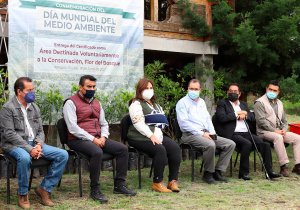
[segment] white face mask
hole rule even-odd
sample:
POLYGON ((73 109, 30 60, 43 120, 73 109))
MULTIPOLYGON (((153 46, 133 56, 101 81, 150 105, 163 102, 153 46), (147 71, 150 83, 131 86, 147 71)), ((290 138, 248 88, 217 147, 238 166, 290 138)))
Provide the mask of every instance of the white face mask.
POLYGON ((148 100, 149 100, 153 97, 154 93, 154 90, 152 89, 145 89, 142 93, 142 95, 143 99, 148 100))

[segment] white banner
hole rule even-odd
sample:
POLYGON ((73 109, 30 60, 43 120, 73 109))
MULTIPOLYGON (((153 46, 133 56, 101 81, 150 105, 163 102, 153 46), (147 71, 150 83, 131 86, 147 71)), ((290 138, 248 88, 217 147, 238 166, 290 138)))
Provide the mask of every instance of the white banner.
POLYGON ((143 13, 144 9, 142 0, 135 0, 119 1, 115 3, 110 0, 99 0, 97 1, 84 0, 9 0, 9 12, 10 16, 9 25, 9 58, 8 67, 10 86, 11 91, 14 81, 21 76, 28 76, 37 81, 41 81, 44 88, 54 85, 60 88, 67 97, 70 93, 72 83, 78 84, 79 77, 85 74, 90 74, 96 77, 98 81, 98 89, 112 91, 121 88, 128 88, 133 89, 136 83, 143 75, 143 13))

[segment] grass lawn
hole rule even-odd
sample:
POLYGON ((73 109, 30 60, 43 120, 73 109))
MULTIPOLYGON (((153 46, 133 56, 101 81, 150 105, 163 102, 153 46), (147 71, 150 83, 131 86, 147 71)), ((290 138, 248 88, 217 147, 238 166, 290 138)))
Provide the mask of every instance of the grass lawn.
MULTIPOLYGON (((137 189, 138 184, 137 177, 137 171, 128 171, 128 183, 130 187, 135 189, 139 193, 134 197, 126 197, 122 195, 116 195, 112 193, 113 186, 112 173, 108 171, 104 171, 101 175, 101 190, 107 196, 109 200, 108 204, 101 204, 89 199, 89 178, 88 174, 84 174, 83 179, 84 186, 83 197, 79 197, 78 188, 78 174, 64 174, 62 181, 62 185, 59 189, 55 189, 52 195, 53 199, 56 203, 55 207, 50 209, 147 209, 188 209, 192 210, 201 209, 300 209, 300 176, 291 173, 291 176, 287 178, 280 178, 275 181, 269 181, 264 178, 259 160, 257 160, 257 171, 253 172, 253 158, 251 154, 250 173, 253 180, 249 181, 244 181, 237 179, 238 169, 238 165, 233 171, 233 177, 230 177, 228 183, 220 183, 213 185, 204 184, 199 173, 200 165, 200 160, 196 160, 196 172, 195 182, 191 182, 191 162, 188 160, 182 162, 180 170, 180 193, 170 193, 164 194, 153 192, 150 188, 152 179, 148 178, 149 168, 142 169, 142 190, 137 189)), ((18 209, 16 192, 17 188, 17 179, 11 179, 12 183, 12 187, 11 205, 6 204, 5 190, 6 183, 4 177, 0 181, 0 209, 18 209)), ((32 189, 30 192, 30 200, 32 205, 32 209, 49 209, 39 204, 37 197, 32 189)), ((287 148, 291 163, 289 164, 291 172, 293 165, 293 159, 292 146, 287 148)), ((278 172, 279 168, 275 154, 273 153, 273 169, 278 172)), ((295 116, 289 116, 289 122, 300 122, 300 118, 295 116)), ((33 180, 33 187, 37 186, 41 178, 33 180)), ((165 177, 167 177, 167 168, 165 177)), ((229 176, 229 170, 226 175, 229 176)), ((236 154, 234 153, 234 159, 236 154)))

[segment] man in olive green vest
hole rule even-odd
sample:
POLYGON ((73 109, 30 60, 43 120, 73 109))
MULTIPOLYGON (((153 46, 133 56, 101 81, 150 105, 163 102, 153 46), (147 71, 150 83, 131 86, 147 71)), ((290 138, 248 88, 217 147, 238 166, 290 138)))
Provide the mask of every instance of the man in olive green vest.
POLYGON ((285 177, 289 176, 288 167, 287 165, 289 162, 288 156, 285 147, 284 143, 288 143, 293 145, 294 156, 295 160, 295 166, 292 171, 300 175, 300 135, 287 131, 288 125, 282 102, 277 98, 280 91, 280 88, 278 82, 274 80, 269 82, 266 88, 266 92, 263 96, 256 100, 254 107, 254 110, 256 118, 257 135, 265 139, 274 143, 274 149, 278 157, 280 165, 280 173, 285 177))

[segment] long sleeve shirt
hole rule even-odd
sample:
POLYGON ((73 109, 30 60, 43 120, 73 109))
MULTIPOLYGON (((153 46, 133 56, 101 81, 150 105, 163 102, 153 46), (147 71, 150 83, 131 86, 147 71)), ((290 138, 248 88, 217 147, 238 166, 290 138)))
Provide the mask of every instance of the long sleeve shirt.
MULTIPOLYGON (((94 137, 83 129, 78 126, 77 122, 76 107, 72 100, 67 100, 63 108, 64 119, 65 119, 68 129, 70 133, 78 138, 78 139, 87 140, 93 141, 94 137)), ((100 107, 101 107, 100 113, 100 117, 99 122, 101 126, 101 137, 104 137, 108 138, 109 134, 109 127, 108 123, 105 118, 105 114, 103 109, 101 105, 100 107)))
POLYGON ((177 118, 181 131, 191 133, 195 135, 200 134, 198 135, 203 135, 204 133, 203 129, 204 130, 208 130, 209 133, 214 134, 216 133, 212 123, 211 117, 208 111, 204 100, 200 98, 196 101, 192 100, 187 94, 186 96, 179 100, 176 106, 176 110, 177 118))

